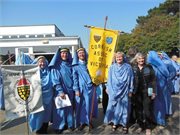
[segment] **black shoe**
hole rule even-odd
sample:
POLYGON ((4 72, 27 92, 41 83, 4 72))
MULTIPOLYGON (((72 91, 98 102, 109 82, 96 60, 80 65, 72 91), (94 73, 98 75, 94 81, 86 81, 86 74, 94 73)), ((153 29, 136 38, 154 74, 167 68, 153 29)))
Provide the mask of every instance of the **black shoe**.
POLYGON ((128 134, 128 128, 124 127, 123 128, 123 134, 128 134))
POLYGON ((86 126, 86 124, 84 124, 80 125, 81 126, 77 129, 80 131, 82 131, 86 126))
POLYGON ((112 129, 113 132, 116 131, 117 127, 118 126, 114 125, 113 124, 112 129))

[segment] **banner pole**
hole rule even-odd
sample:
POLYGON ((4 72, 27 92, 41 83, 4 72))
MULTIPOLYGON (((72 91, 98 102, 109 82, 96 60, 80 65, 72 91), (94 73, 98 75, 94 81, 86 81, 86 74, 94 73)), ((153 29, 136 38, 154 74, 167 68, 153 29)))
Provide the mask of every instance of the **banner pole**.
POLYGON ((27 131, 27 135, 29 135, 29 130, 28 117, 29 116, 28 113, 28 104, 26 100, 25 111, 26 121, 27 131))
POLYGON ((93 95, 91 103, 91 108, 90 117, 89 130, 89 132, 91 128, 92 129, 93 128, 92 121, 94 109, 94 102, 95 98, 96 86, 94 86, 93 89, 93 95))
POLYGON ((108 16, 105 17, 104 29, 106 29, 107 22, 108 18, 108 16))
MULTIPOLYGON (((28 101, 28 97, 25 101, 25 108, 24 108, 26 120, 27 131, 27 135, 29 135, 29 130, 28 117, 28 103, 27 99, 28 101)), ((21 70, 21 78, 24 78, 24 72, 25 71, 21 70)), ((21 62, 21 64, 22 64, 22 63, 21 62)), ((23 83, 23 85, 24 85, 24 84, 23 83)))

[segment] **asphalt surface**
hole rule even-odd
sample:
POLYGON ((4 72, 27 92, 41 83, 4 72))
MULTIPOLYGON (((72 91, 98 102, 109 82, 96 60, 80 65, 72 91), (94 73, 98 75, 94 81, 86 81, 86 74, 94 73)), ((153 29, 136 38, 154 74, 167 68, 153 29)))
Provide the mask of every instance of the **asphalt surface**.
MULTIPOLYGON (((171 117, 167 119, 167 127, 155 126, 154 127, 152 131, 152 135, 179 135, 180 133, 180 95, 172 95, 173 107, 173 114, 171 117)), ((17 119, 10 121, 6 121, 5 118, 5 113, 4 111, 0 111, 0 135, 35 135, 35 133, 28 132, 27 124, 26 119, 25 117, 17 119)), ((62 134, 123 134, 122 132, 122 128, 118 128, 116 131, 112 131, 110 124, 109 126, 103 124, 103 120, 104 116, 101 104, 99 104, 99 114, 98 119, 93 119, 93 126, 94 128, 89 131, 89 128, 87 127, 82 131, 78 131, 77 129, 73 131, 64 130, 62 134)), ((138 134, 135 132, 137 128, 136 125, 131 125, 129 129, 129 133, 127 134, 134 134, 132 135, 138 134)), ((55 134, 54 130, 52 129, 51 124, 48 129, 48 134, 55 134)), ((143 130, 140 134, 142 135, 146 133, 143 130)))

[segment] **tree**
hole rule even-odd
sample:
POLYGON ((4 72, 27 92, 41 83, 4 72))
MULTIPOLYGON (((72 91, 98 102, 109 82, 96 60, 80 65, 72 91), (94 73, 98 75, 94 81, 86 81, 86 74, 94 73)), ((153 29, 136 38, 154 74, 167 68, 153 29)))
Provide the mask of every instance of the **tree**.
POLYGON ((180 39, 179 32, 179 1, 172 1, 168 0, 162 4, 160 4, 158 8, 154 8, 149 10, 147 16, 139 16, 136 21, 137 21, 137 24, 130 34, 120 35, 117 48, 121 49, 126 52, 129 48, 133 46, 137 46, 139 50, 146 53, 150 50, 152 50, 169 52, 175 48, 178 48, 180 44, 179 43, 179 37, 180 39))

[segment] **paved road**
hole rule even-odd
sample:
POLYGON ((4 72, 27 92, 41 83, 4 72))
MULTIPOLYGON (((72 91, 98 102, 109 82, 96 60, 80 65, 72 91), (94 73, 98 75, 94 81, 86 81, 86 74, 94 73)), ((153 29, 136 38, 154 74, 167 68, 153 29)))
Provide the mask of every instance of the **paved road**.
MULTIPOLYGON (((157 127, 157 126, 152 130, 153 135, 179 135, 180 133, 180 95, 174 95, 172 96, 173 102, 173 116, 169 119, 167 121, 167 125, 165 128, 157 127)), ((27 134, 27 124, 25 118, 21 118, 11 121, 6 122, 4 116, 4 111, 0 111, 0 118, 1 128, 0 135, 23 135, 27 134)), ((101 104, 99 104, 99 115, 98 119, 94 119, 93 121, 94 129, 90 131, 88 130, 90 129, 86 128, 82 131, 81 132, 76 130, 72 132, 68 132, 66 129, 63 133, 64 134, 122 134, 122 129, 119 129, 114 132, 112 131, 110 126, 104 126, 103 123, 103 117, 104 117, 101 104)), ((135 130, 134 126, 131 126, 129 129, 129 134, 135 134, 134 131, 135 130)), ((50 134, 54 134, 54 132, 51 127, 49 127, 48 132, 50 134)), ((34 135, 36 134, 34 133, 29 133, 29 134, 34 135)), ((140 133, 143 134, 145 134, 145 132, 140 133)))

